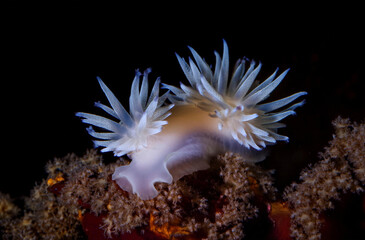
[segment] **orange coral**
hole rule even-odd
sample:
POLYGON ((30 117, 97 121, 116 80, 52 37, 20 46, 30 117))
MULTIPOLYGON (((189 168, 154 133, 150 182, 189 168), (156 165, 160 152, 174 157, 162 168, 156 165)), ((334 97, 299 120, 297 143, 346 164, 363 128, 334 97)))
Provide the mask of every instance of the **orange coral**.
POLYGON ((82 210, 78 210, 78 219, 81 223, 83 221, 83 217, 82 210))
POLYGON ((167 223, 166 223, 161 226, 157 226, 154 222, 155 218, 151 213, 150 215, 149 226, 150 230, 158 235, 168 239, 176 240, 177 238, 176 239, 177 236, 181 237, 182 236, 191 234, 187 229, 186 227, 182 227, 175 225, 171 225, 167 223))
POLYGON ((54 179, 53 178, 49 178, 47 181, 47 185, 50 187, 60 182, 66 181, 65 180, 62 173, 60 171, 54 179))

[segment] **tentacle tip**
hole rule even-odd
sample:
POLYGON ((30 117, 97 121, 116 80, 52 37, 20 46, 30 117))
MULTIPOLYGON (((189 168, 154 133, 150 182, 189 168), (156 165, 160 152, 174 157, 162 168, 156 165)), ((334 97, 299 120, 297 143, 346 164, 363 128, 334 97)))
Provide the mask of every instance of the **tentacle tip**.
POLYGON ((227 49, 228 45, 225 39, 223 38, 222 40, 223 44, 227 49))
POLYGON ((161 88, 164 89, 168 89, 168 84, 162 83, 161 84, 161 88))
POLYGON ((290 68, 291 67, 288 68, 283 72, 285 75, 289 72, 290 68))
POLYGON ((150 72, 151 74, 152 68, 150 67, 146 69, 145 68, 144 75, 148 75, 150 72))
POLYGON ((195 51, 192 47, 188 45, 188 47, 187 45, 188 49, 192 52, 196 52, 195 51))
POLYGON ((138 67, 136 70, 135 68, 135 76, 138 77, 142 74, 141 73, 138 67))
POLYGON ((93 126, 90 126, 86 128, 86 129, 89 134, 95 132, 93 128, 91 127, 93 126))
POLYGON ((178 59, 182 59, 178 53, 176 52, 175 51, 175 55, 178 59))

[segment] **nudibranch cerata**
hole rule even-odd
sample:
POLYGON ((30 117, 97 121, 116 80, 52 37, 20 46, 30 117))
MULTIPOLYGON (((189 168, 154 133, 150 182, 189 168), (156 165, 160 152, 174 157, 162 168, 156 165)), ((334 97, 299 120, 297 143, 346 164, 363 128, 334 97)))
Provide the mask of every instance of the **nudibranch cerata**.
POLYGON ((194 60, 190 58, 187 62, 177 54, 178 61, 191 86, 180 84, 180 88, 166 84, 162 84, 168 91, 160 96, 160 79, 156 80, 148 95, 148 80, 149 68, 142 74, 137 71, 131 87, 131 94, 129 100, 129 114, 126 110, 100 78, 97 79, 110 104, 111 108, 98 102, 96 105, 114 118, 114 120, 92 114, 80 112, 75 115, 82 117, 82 122, 104 129, 108 132, 96 132, 91 126, 87 129, 91 136, 99 140, 93 141, 96 147, 103 147, 102 152, 113 151, 116 156, 128 155, 132 160, 129 165, 121 166, 116 169, 112 177, 120 187, 126 191, 138 194, 141 199, 145 200, 154 198, 159 194, 153 184, 157 182, 170 183, 177 180, 183 176, 201 170, 209 168, 209 161, 212 156, 228 151, 240 153, 246 161, 257 162, 264 159, 263 148, 279 141, 287 141, 288 137, 278 134, 277 129, 286 126, 280 120, 295 113, 294 109, 304 103, 303 101, 285 107, 307 92, 299 92, 284 98, 266 103, 262 103, 280 83, 288 72, 288 69, 277 76, 278 69, 260 84, 253 84, 262 66, 245 58, 237 61, 233 69, 233 72, 229 78, 229 57, 227 44, 224 40, 222 57, 215 52, 216 61, 214 70, 200 57, 196 51, 190 48, 194 60))

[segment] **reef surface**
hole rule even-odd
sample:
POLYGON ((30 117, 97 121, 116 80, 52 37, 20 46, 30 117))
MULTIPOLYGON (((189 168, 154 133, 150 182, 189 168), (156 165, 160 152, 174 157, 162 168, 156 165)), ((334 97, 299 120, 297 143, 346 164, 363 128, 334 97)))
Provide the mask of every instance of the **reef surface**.
POLYGON ((333 122, 335 129, 333 139, 320 155, 319 161, 303 170, 297 183, 292 183, 281 193, 275 188, 273 171, 264 169, 258 165, 244 162, 241 156, 229 152, 211 159, 211 167, 207 170, 199 171, 186 176, 171 184, 159 183, 155 185, 160 193, 156 198, 144 201, 137 196, 122 190, 111 178, 116 167, 130 163, 128 159, 121 158, 114 163, 105 164, 100 154, 95 150, 89 150, 85 155, 80 157, 73 154, 49 162, 46 166, 48 177, 36 185, 22 207, 15 205, 8 194, 0 194, 0 226, 3 239, 259 239, 347 239, 355 239, 365 233, 365 196, 363 192, 365 184, 365 124, 352 123, 349 119, 338 118, 333 122))

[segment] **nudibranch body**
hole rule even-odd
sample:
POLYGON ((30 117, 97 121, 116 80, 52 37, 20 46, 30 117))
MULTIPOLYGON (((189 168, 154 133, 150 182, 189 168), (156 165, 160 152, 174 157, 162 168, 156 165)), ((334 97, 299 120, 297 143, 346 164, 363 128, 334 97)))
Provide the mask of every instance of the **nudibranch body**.
POLYGON ((216 53, 216 62, 214 73, 209 66, 194 50, 190 48, 195 61, 189 58, 189 63, 177 55, 178 60, 191 86, 181 84, 179 88, 166 84, 162 86, 169 91, 159 97, 159 78, 155 83, 148 98, 148 69, 143 75, 141 87, 139 85, 141 75, 138 71, 132 85, 130 100, 130 114, 126 111, 113 94, 99 78, 99 82, 112 107, 112 109, 100 103, 95 104, 118 120, 115 121, 95 115, 86 113, 77 113, 77 116, 82 117, 84 122, 109 131, 101 133, 95 132, 91 127, 87 128, 90 135, 101 140, 94 140, 95 146, 101 146, 103 152, 113 151, 116 156, 129 155, 132 160, 129 165, 118 167, 112 177, 122 189, 138 194, 144 200, 154 198, 158 193, 154 186, 155 182, 163 182, 170 183, 177 180, 183 176, 201 170, 209 168, 209 159, 216 154, 228 151, 240 153, 248 161, 255 162, 263 160, 264 155, 262 150, 268 145, 273 144, 279 140, 289 140, 285 137, 276 133, 277 129, 286 126, 278 121, 294 113, 295 108, 302 105, 304 101, 294 104, 287 108, 276 112, 272 112, 284 107, 306 93, 299 92, 285 98, 271 102, 261 104, 278 85, 286 75, 287 70, 276 77, 277 70, 258 86, 252 87, 255 80, 261 68, 261 63, 256 66, 255 62, 244 59, 237 61, 230 79, 229 76, 229 58, 227 45, 224 41, 224 48, 222 58, 216 53), (245 62, 249 62, 249 66, 245 71, 245 62), (166 104, 167 98, 173 104, 166 104))

